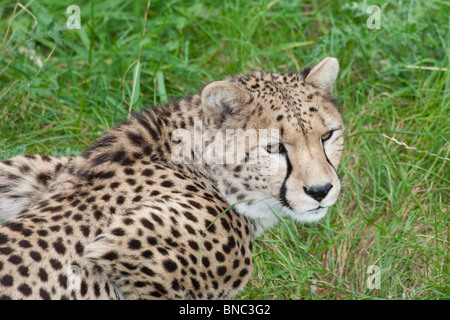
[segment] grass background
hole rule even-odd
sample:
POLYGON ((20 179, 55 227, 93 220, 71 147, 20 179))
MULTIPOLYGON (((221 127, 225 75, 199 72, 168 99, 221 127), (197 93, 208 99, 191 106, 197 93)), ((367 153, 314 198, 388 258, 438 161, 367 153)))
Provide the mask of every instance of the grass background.
POLYGON ((450 295, 449 258, 449 126, 450 90, 449 63, 450 36, 449 3, 443 0, 411 1, 242 1, 152 1, 144 39, 142 35, 147 1, 78 1, 51 0, 25 1, 21 3, 36 17, 37 25, 33 32, 34 18, 19 7, 7 35, 15 2, 0 0, 0 161, 17 154, 32 153, 59 155, 77 155, 103 132, 127 117, 133 84, 137 82, 132 109, 137 110, 195 92, 205 84, 232 74, 258 70, 285 72, 298 70, 318 62, 326 56, 336 56, 342 65, 336 91, 346 124, 346 146, 340 171, 343 181, 343 195, 324 221, 311 225, 300 225, 286 219, 255 242, 254 256, 255 270, 247 288, 238 298, 243 299, 448 299, 450 295), (81 8, 81 30, 71 30, 66 27, 67 7, 73 3, 81 8), (367 29, 367 6, 379 5, 381 17, 381 29, 367 29), (381 282, 379 289, 367 286, 370 265, 379 267, 381 282), (134 64, 138 56, 142 44, 138 77, 133 80, 134 64), (384 135, 406 144, 407 148, 384 135), (410 67, 431 67, 435 70, 410 67))

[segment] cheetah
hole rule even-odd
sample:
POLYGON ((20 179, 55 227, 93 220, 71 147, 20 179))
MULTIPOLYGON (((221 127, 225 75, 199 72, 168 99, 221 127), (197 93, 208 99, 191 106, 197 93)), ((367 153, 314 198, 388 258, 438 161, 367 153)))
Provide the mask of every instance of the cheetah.
POLYGON ((342 117, 335 104, 333 89, 339 70, 338 60, 329 56, 318 64, 295 73, 253 72, 210 83, 196 94, 135 114, 118 126, 110 129, 79 156, 63 158, 32 155, 14 157, 0 164, 0 217, 4 222, 0 228, 0 299, 225 299, 234 297, 247 285, 252 272, 252 240, 277 223, 279 215, 288 216, 299 222, 315 222, 326 216, 328 208, 337 201, 341 187, 337 171, 343 148, 344 127, 342 117), (207 132, 222 133, 225 137, 225 151, 214 155, 213 161, 202 153, 208 141, 220 141, 217 137, 197 143, 195 136, 206 137, 207 132), (240 154, 234 141, 250 130, 255 130, 258 140, 246 139, 240 154), (279 136, 262 136, 261 129, 275 130, 279 136), (250 153, 257 150, 258 161, 251 161, 250 153), (234 161, 218 161, 229 156, 234 161))

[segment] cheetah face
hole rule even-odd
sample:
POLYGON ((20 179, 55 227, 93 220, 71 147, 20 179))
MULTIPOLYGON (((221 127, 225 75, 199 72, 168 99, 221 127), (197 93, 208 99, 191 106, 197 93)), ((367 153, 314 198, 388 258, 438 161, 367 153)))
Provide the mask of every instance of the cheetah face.
POLYGON ((226 133, 235 132, 226 136, 224 156, 234 159, 234 163, 226 162, 208 166, 222 196, 242 214, 259 221, 265 228, 277 223, 277 214, 285 214, 301 222, 309 222, 318 221, 326 215, 328 208, 337 201, 341 186, 337 171, 342 152, 344 131, 343 121, 333 101, 332 90, 339 69, 337 59, 327 58, 316 66, 297 74, 256 73, 210 84, 202 91, 202 99, 205 121, 209 126, 226 133), (241 146, 246 151, 239 154, 239 144, 230 143, 242 136, 249 137, 241 146), (257 139, 250 139, 250 132, 256 132, 257 139))

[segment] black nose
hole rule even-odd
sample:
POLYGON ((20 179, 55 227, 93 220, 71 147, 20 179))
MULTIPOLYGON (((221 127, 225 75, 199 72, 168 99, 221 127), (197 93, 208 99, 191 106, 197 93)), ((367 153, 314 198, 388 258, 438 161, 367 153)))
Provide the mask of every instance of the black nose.
POLYGON ((322 186, 313 186, 309 188, 303 187, 304 190, 306 194, 307 194, 314 199, 319 202, 323 200, 327 195, 333 186, 332 184, 328 183, 322 186))

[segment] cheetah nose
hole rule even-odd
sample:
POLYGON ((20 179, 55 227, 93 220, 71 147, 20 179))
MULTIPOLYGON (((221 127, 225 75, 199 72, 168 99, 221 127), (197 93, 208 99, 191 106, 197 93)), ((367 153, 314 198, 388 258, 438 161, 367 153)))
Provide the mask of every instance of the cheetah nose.
POLYGON ((332 184, 328 183, 327 184, 320 186, 313 186, 309 188, 303 187, 304 192, 314 199, 319 202, 321 202, 327 195, 333 186, 332 184))

